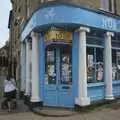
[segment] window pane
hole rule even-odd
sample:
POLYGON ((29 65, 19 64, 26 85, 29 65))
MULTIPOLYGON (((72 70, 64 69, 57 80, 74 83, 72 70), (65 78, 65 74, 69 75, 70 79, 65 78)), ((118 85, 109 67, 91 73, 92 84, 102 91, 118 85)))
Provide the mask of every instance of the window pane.
POLYGON ((117 51, 116 55, 117 54, 116 56, 117 62, 117 80, 120 80, 120 51, 117 51))
POLYGON ((104 42, 102 38, 93 36, 87 36, 87 40, 86 43, 89 44, 94 45, 98 45, 103 46, 103 42, 104 42))
POLYGON ((72 64, 71 66, 72 63, 71 58, 72 60, 71 55, 72 57, 71 52, 72 54, 71 50, 71 46, 64 46, 61 50, 61 84, 66 84, 71 85, 72 83, 72 64))
POLYGON ((116 56, 116 50, 112 50, 112 79, 115 80, 117 79, 117 69, 116 56))
POLYGON ((120 80, 120 51, 118 50, 112 50, 112 79, 115 80, 120 80))
POLYGON ((50 47, 46 49, 46 58, 45 56, 46 60, 45 73, 45 78, 46 84, 56 84, 56 71, 55 66, 56 68, 55 63, 55 49, 51 47, 50 47))
POLYGON ((101 48, 96 48, 96 78, 97 82, 99 82, 103 81, 103 49, 101 48))
POLYGON ((94 81, 95 80, 94 75, 95 75, 95 71, 94 58, 94 48, 88 47, 87 48, 87 80, 89 83, 94 81))

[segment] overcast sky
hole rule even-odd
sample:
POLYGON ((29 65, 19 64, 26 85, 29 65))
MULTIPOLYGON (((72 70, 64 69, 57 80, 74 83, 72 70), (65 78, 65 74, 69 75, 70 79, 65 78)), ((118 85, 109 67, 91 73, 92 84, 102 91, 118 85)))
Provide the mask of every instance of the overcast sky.
POLYGON ((9 12, 11 8, 11 5, 10 0, 0 0, 0 46, 1 48, 4 44, 6 40, 7 41, 9 38, 8 22, 9 16, 9 12))

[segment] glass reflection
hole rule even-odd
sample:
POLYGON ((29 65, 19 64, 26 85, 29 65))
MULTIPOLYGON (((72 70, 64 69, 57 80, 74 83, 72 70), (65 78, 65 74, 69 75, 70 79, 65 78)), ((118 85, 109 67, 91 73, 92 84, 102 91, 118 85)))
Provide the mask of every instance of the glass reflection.
POLYGON ((71 85, 72 83, 72 73, 71 58, 71 48, 67 46, 68 47, 63 47, 61 50, 61 84, 67 84, 71 85))

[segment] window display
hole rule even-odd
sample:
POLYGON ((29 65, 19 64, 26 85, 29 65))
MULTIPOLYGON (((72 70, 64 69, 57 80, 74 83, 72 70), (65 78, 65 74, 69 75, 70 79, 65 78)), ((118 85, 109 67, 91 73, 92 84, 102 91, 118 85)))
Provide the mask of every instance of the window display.
POLYGON ((97 73, 97 79, 98 81, 102 81, 103 79, 103 63, 101 62, 99 62, 95 65, 97 65, 97 71, 96 69, 97 73))
POLYGON ((116 61, 117 59, 117 80, 120 80, 120 51, 117 51, 116 55, 117 53, 116 61))
POLYGON ((55 64, 55 50, 52 48, 48 48, 46 51, 46 66, 45 73, 46 71, 45 78, 46 84, 55 84, 56 82, 56 77, 55 64))
POLYGON ((94 49, 89 47, 87 47, 87 80, 88 82, 92 82, 94 79, 95 68, 94 65, 94 49))
POLYGON ((120 80, 120 51, 118 50, 113 49, 112 52, 112 79, 115 80, 120 80))
POLYGON ((70 84, 68 85, 72 84, 72 70, 71 59, 70 55, 71 57, 71 52, 69 48, 69 47, 66 49, 67 48, 61 49, 61 84, 70 84))
POLYGON ((103 48, 96 48, 96 79, 98 82, 103 81, 103 69, 104 71, 103 66, 103 48))
POLYGON ((87 82, 89 83, 98 82, 102 82, 103 80, 103 48, 99 48, 87 47, 87 82))

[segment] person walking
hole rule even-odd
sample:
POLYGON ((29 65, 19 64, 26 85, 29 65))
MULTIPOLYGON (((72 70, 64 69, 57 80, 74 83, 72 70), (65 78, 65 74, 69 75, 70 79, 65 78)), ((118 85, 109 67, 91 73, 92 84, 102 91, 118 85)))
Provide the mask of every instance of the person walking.
POLYGON ((8 78, 4 80, 4 96, 6 99, 5 100, 8 106, 8 112, 12 111, 11 110, 11 101, 12 99, 16 99, 16 84, 15 80, 11 78, 8 76, 6 77, 8 78))

